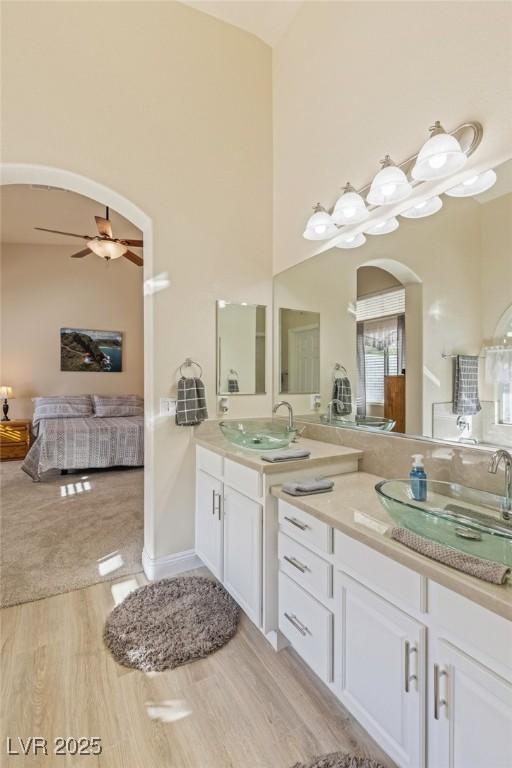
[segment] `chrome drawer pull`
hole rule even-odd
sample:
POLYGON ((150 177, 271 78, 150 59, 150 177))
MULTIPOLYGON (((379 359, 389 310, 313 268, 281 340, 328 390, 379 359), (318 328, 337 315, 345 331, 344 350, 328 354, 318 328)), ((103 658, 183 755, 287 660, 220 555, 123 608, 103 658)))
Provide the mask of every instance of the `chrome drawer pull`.
POLYGON ((440 677, 449 675, 445 670, 440 671, 438 664, 434 664, 434 718, 439 721, 439 712, 441 707, 447 707, 448 703, 446 699, 440 699, 440 677))
POLYGON ((304 636, 311 634, 308 628, 301 622, 298 619, 294 614, 291 615, 285 612, 284 615, 291 624, 304 636))
POLYGON ((215 503, 216 496, 216 492, 214 489, 212 492, 212 515, 215 515, 216 510, 215 503))
POLYGON ((410 683, 418 680, 417 675, 413 674, 412 676, 410 673, 410 654, 419 652, 415 646, 411 647, 409 641, 405 641, 405 692, 409 694, 410 688, 410 683))
POLYGON ((299 561, 292 557, 285 555, 284 560, 291 564, 293 566, 301 572, 304 573, 309 570, 310 570, 307 566, 299 562, 299 561))
POLYGON ((292 518, 285 516, 284 520, 286 520, 303 531, 307 530, 308 526, 295 518, 292 518))

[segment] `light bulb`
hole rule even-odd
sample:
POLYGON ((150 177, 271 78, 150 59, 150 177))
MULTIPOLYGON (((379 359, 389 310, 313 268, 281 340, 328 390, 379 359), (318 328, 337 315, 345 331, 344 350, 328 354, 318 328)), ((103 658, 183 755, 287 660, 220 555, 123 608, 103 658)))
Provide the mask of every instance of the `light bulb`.
POLYGON ((314 231, 317 234, 323 234, 326 232, 327 228, 328 227, 324 224, 319 224, 313 227, 314 231))
POLYGON ((382 235, 390 233, 394 231, 399 228, 399 223, 395 216, 388 219, 377 223, 370 226, 364 230, 366 234, 373 235, 382 235))
POLYGON ((347 218, 353 218, 356 212, 356 211, 355 207, 345 207, 344 210, 344 216, 347 218))
POLYGON ((453 135, 447 133, 437 120, 435 125, 430 128, 431 136, 425 143, 418 154, 416 161, 411 171, 412 179, 426 181, 447 176, 459 170, 465 164, 467 157, 463 151, 459 142, 453 135))
POLYGON ((443 204, 441 199, 438 195, 431 198, 417 203, 410 208, 404 211, 400 214, 401 216, 409 219, 426 217, 432 215, 440 210, 443 204))
POLYGON ((382 193, 385 197, 389 197, 393 195, 395 193, 397 186, 397 185, 392 183, 390 184, 386 184, 382 185, 381 189, 382 193))
POLYGON ((447 154, 439 154, 429 158, 428 163, 432 169, 440 169, 446 164, 447 160, 447 154))
POLYGON ((382 161, 382 169, 377 173, 372 182, 367 197, 368 202, 375 205, 385 205, 406 199, 412 193, 412 187, 407 178, 403 170, 395 165, 388 155, 382 161))
POLYGON ((346 183, 343 193, 338 199, 334 207, 332 218, 335 223, 340 226, 347 224, 354 224, 364 220, 368 217, 369 213, 363 199, 355 190, 350 183, 346 183))
POLYGON ((426 199, 425 201, 422 201, 416 204, 414 207, 417 210, 421 210, 426 207, 427 203, 426 199))
POLYGON ((451 197, 468 197, 477 195, 488 190, 496 183, 497 177, 495 171, 490 169, 475 176, 470 177, 454 187, 446 191, 446 194, 451 197))
POLYGON ((466 187, 471 186, 477 181, 478 177, 479 176, 474 176, 462 182, 463 186, 466 187))
POLYGON ((308 220, 303 236, 306 240, 321 240, 326 239, 338 233, 338 229, 329 213, 318 203, 314 208, 314 213, 308 220))
POLYGON ((362 245, 366 242, 366 239, 362 233, 354 235, 347 235, 341 240, 336 244, 336 247, 344 249, 348 249, 360 247, 362 245))
POLYGON ((97 239, 93 239, 86 242, 90 250, 100 257, 109 260, 116 259, 124 255, 128 250, 127 246, 117 242, 109 240, 97 239))

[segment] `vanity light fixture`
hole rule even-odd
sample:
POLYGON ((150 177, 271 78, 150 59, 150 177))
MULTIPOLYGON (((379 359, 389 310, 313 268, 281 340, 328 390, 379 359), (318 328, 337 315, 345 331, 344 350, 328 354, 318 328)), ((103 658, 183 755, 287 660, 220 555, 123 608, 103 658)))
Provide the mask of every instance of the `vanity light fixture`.
POLYGON ((352 235, 345 235, 336 245, 336 247, 346 249, 356 248, 361 246, 365 244, 366 239, 362 233, 352 235))
POLYGON ((354 187, 348 181, 342 194, 338 199, 336 203, 332 214, 332 218, 337 225, 355 224, 364 220, 369 217, 369 212, 361 195, 357 193, 354 187))
POLYGON ((467 160, 467 155, 462 149, 460 143, 453 135, 447 133, 438 120, 430 129, 431 135, 420 151, 411 172, 412 179, 426 181, 445 177, 461 169, 467 160))
POLYGON ((490 169, 477 175, 471 177, 447 191, 446 194, 451 197, 468 197, 476 195, 488 190, 496 183, 497 176, 494 170, 490 169))
POLYGON ((384 205, 399 202, 409 197, 412 191, 412 187, 406 175, 402 169, 395 165, 388 154, 381 162, 382 168, 376 175, 371 183, 370 190, 366 198, 369 203, 376 205, 384 205))
POLYGON ((380 222, 371 226, 364 230, 365 234, 374 235, 381 235, 393 232, 399 227, 399 222, 396 217, 392 217, 388 219, 380 222))
POLYGON ((331 216, 321 204, 317 203, 313 208, 314 212, 307 222, 303 237, 309 240, 322 240, 327 239, 337 234, 338 230, 331 216))
POLYGON ((426 217, 434 214, 440 210, 443 204, 442 199, 438 196, 434 196, 434 197, 420 201, 407 210, 403 211, 400 215, 406 218, 413 219, 426 217))

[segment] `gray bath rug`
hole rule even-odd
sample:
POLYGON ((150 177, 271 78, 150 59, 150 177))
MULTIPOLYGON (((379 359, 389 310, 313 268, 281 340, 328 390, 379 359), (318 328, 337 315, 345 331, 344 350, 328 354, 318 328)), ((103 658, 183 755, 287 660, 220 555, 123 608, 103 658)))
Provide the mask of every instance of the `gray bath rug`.
POLYGON ((291 768, 386 768, 382 763, 366 757, 360 757, 345 753, 337 752, 321 756, 316 757, 306 763, 297 763, 291 768))
POLYGON ((207 656, 226 644, 236 633, 241 609, 221 585, 207 577, 185 576, 161 580, 137 589, 128 595, 122 603, 114 608, 106 622, 104 630, 104 642, 119 664, 146 672, 170 669, 207 656))

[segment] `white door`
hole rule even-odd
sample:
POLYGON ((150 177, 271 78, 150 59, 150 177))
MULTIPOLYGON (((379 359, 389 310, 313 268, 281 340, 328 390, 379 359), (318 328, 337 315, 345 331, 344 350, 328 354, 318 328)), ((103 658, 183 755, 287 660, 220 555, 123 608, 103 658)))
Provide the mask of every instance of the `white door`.
POLYGON ((430 668, 430 686, 429 738, 430 751, 429 768, 510 768, 512 764, 512 685, 446 641, 441 640, 436 643, 430 668))
POLYGON ((336 580, 337 605, 336 618, 336 649, 335 668, 340 697, 355 716, 401 768, 423 768, 425 761, 425 627, 382 598, 344 574, 338 572, 336 580))
POLYGON ((195 526, 196 552, 202 561, 220 581, 223 576, 223 533, 222 510, 222 482, 199 469, 196 475, 196 515, 195 526))
POLYGON ((261 625, 262 566, 262 506, 229 487, 224 488, 224 585, 255 624, 261 625))
POLYGON ((314 393, 319 391, 319 327, 315 325, 289 329, 288 342, 288 366, 289 370, 288 393, 314 393))

